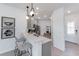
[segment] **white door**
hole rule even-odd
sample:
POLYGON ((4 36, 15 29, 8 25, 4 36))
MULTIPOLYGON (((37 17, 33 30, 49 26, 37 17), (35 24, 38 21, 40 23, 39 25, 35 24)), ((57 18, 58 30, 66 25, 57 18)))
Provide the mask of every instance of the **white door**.
POLYGON ((52 15, 51 18, 51 30, 52 34, 51 32, 53 41, 53 46, 63 51, 65 50, 65 45, 64 32, 64 8, 60 8, 60 9, 55 10, 52 15))

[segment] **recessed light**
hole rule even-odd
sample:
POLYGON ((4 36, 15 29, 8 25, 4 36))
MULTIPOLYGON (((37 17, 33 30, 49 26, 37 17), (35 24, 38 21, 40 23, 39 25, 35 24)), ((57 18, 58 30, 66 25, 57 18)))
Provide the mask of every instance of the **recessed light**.
POLYGON ((69 10, 66 12, 69 14, 72 12, 69 10))
POLYGON ((36 7, 37 10, 40 10, 38 9, 40 8, 36 7))

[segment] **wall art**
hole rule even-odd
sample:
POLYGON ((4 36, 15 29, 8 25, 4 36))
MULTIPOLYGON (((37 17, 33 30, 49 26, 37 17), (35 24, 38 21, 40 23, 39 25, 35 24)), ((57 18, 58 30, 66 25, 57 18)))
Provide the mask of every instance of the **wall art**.
POLYGON ((4 39, 11 38, 15 37, 15 18, 9 17, 2 17, 1 20, 1 38, 4 39))

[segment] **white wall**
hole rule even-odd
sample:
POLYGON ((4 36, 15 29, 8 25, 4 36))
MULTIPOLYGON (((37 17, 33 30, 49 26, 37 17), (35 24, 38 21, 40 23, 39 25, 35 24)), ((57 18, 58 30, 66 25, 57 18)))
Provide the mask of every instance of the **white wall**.
POLYGON ((70 14, 65 16, 66 26, 66 32, 65 30, 66 34, 65 32, 66 36, 66 41, 75 42, 73 43, 78 43, 79 45, 79 13, 72 13, 74 14, 70 14), (71 21, 75 22, 75 25, 78 30, 78 31, 77 35, 76 32, 73 36, 73 34, 68 35, 67 32, 67 23, 69 22, 73 22, 71 21))
POLYGON ((49 18, 48 20, 44 19, 45 20, 40 20, 39 19, 38 24, 40 27, 41 34, 42 36, 45 32, 46 34, 46 26, 51 26, 51 20, 49 18))
MULTIPOLYGON (((15 35, 17 36, 21 33, 24 32, 26 27, 27 27, 26 24, 27 23, 25 18, 25 14, 24 11, 17 8, 7 6, 7 5, 0 4, 0 20, 2 16, 11 17, 15 18, 15 33, 16 31, 15 35)), ((14 38, 4 39, 5 40, 1 39, 1 33, 0 35, 0 54, 14 49, 15 47, 15 39, 14 38)), ((1 19, 0 21, 0 34, 1 32, 1 19)))
POLYGON ((52 16, 51 17, 51 29, 52 35, 53 39, 52 37, 53 42, 53 46, 63 51, 65 50, 65 41, 64 28, 64 8, 59 8, 61 9, 58 9, 54 11, 53 12, 52 16))

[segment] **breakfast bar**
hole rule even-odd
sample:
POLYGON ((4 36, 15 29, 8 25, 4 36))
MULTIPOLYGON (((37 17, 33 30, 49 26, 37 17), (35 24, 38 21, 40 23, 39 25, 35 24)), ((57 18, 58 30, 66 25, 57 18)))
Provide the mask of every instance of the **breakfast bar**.
POLYGON ((32 56, 51 56, 51 46, 52 44, 51 39, 45 38, 47 37, 40 36, 36 36, 33 34, 27 33, 23 33, 27 41, 28 42, 32 44, 32 56))

